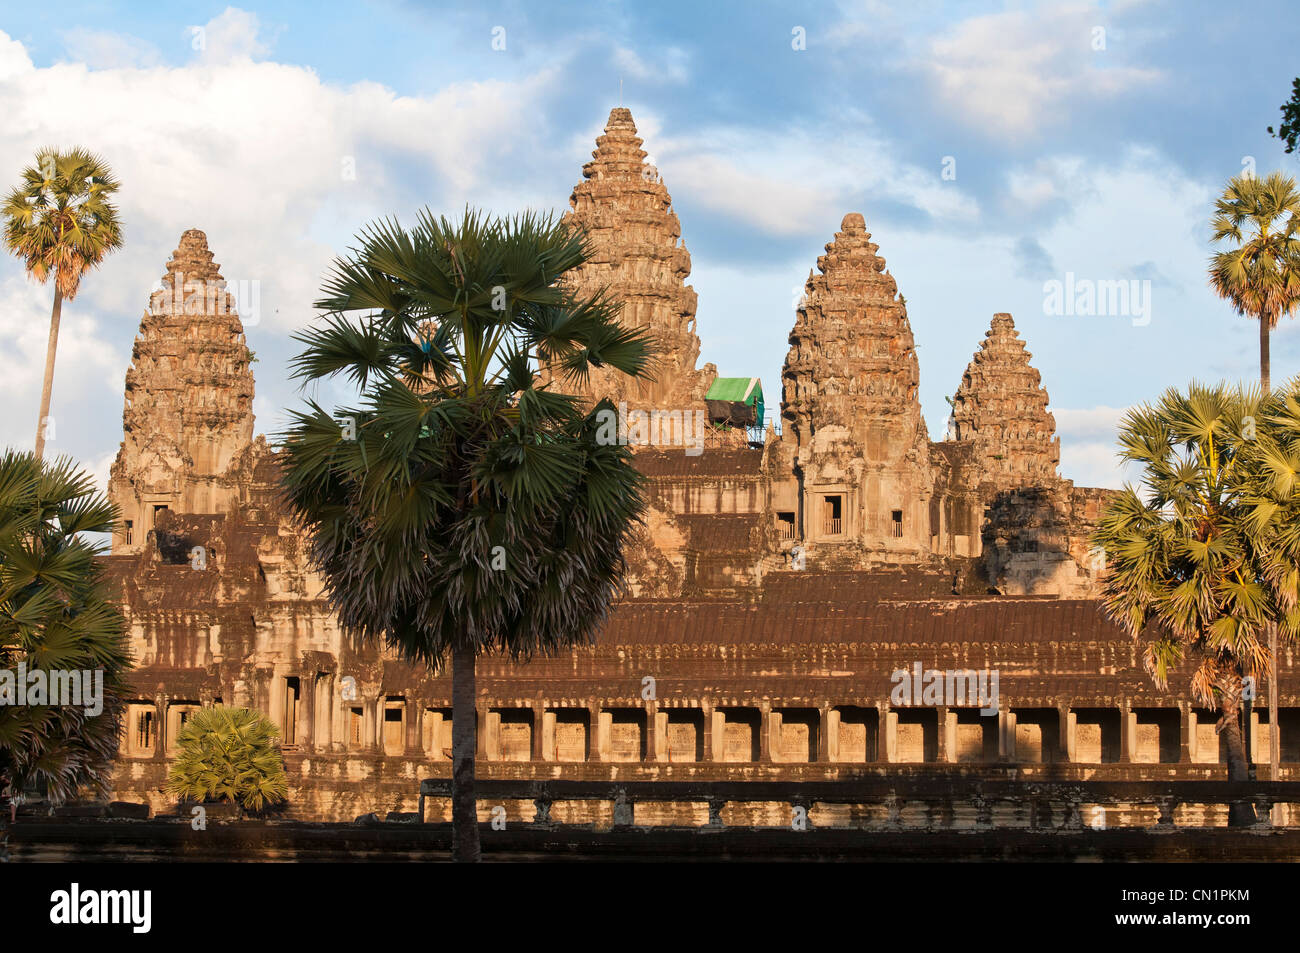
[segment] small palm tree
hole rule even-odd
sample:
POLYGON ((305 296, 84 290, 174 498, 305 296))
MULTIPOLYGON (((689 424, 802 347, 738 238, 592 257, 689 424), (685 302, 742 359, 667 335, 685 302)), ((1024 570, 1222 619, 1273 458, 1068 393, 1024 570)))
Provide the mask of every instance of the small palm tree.
POLYGON ((43 456, 63 298, 74 300, 85 272, 100 265, 105 256, 122 245, 123 240, 115 206, 109 200, 119 187, 104 159, 78 147, 64 153, 47 147, 36 154, 36 165, 23 170, 21 184, 10 192, 3 206, 5 244, 10 252, 24 259, 27 274, 42 282, 53 276, 55 289, 39 414, 35 453, 38 458, 43 456))
MULTIPOLYGON (((32 454, 8 451, 0 459, 0 668, 15 673, 21 663, 27 672, 59 672, 91 673, 89 680, 81 676, 82 704, 15 704, 15 697, 0 705, 0 796, 35 784, 55 803, 86 793, 103 794, 107 789, 112 760, 117 750, 126 674, 130 663, 123 618, 97 559, 101 549, 84 534, 111 532, 116 520, 115 508, 96 490, 93 478, 64 458, 45 464, 32 454), (99 706, 93 699, 95 678, 102 678, 99 706)), ((0 827, 9 821, 8 805, 0 802, 0 827)))
POLYGON ((279 731, 261 712, 218 705, 195 711, 177 734, 176 741, 179 752, 169 772, 168 792, 184 800, 217 801, 238 805, 244 809, 257 810, 283 802, 288 796, 287 778, 277 740, 279 731))
POLYGON ((1231 303, 1237 312, 1260 322, 1260 365, 1261 385, 1266 394, 1271 387, 1269 336, 1283 315, 1291 315, 1300 304, 1300 195, 1295 180, 1274 171, 1263 179, 1244 174, 1233 178, 1216 204, 1212 226, 1214 243, 1230 239, 1236 246, 1215 254, 1210 261, 1211 284, 1217 294, 1231 303))
POLYGON ((337 261, 318 306, 328 314, 324 327, 297 336, 306 348, 296 361, 296 374, 307 382, 342 374, 360 390, 359 405, 330 413, 313 403, 286 431, 280 457, 292 507, 311 532, 311 553, 342 627, 363 637, 383 639, 405 657, 438 670, 451 661, 453 689, 453 841, 456 860, 480 858, 474 781, 476 656, 489 651, 520 659, 591 640, 624 573, 622 548, 642 510, 640 482, 627 447, 601 436, 612 409, 606 400, 584 413, 578 400, 539 382, 537 370, 546 365, 560 381, 587 381, 590 368, 604 365, 643 378, 650 358, 647 331, 622 327, 604 295, 578 300, 562 279, 591 256, 586 238, 549 218, 527 215, 492 221, 468 211, 457 225, 424 212, 410 231, 386 221, 370 226, 349 258, 337 261))
MULTIPOLYGON (((1106 555, 1103 603, 1108 614, 1136 639, 1146 638, 1143 663, 1157 687, 1166 690, 1170 671, 1186 659, 1192 660, 1191 688, 1197 700, 1220 711, 1218 728, 1225 741, 1229 780, 1249 780, 1240 724, 1243 677, 1257 677, 1268 669, 1268 654, 1258 638, 1276 614, 1276 603, 1266 577, 1270 560, 1247 500, 1251 444, 1264 420, 1257 392, 1191 384, 1186 395, 1170 388, 1154 407, 1145 405, 1132 409, 1120 423, 1121 458, 1142 468, 1139 486, 1127 485, 1103 512, 1093 541, 1106 555)), ((1235 825, 1252 823, 1255 815, 1249 805, 1235 805, 1229 819, 1235 825)))

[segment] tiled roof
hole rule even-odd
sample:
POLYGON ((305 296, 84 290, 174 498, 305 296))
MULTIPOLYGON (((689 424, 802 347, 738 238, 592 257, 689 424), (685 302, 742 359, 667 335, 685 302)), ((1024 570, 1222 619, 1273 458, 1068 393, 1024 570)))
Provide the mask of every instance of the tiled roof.
POLYGON ((746 605, 722 603, 625 603, 616 608, 598 640, 604 644, 672 644, 875 643, 949 643, 1123 641, 1127 638, 1120 629, 1105 619, 1096 601, 1002 597, 986 600, 955 598, 908 602, 800 603, 746 605))

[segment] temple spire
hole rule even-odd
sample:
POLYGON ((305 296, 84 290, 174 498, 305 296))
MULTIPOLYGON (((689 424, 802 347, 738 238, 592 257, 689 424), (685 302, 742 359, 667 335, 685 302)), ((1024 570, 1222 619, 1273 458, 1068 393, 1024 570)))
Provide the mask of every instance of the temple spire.
POLYGON ((703 398, 717 371, 711 363, 697 370, 700 342, 695 330, 696 292, 685 281, 691 270, 690 255, 681 239, 680 223, 657 169, 648 162, 629 109, 620 106, 611 110, 608 121, 589 162, 583 166, 583 181, 575 186, 564 221, 586 230, 595 253, 589 262, 571 273, 570 280, 577 293, 590 296, 606 286, 621 306, 620 319, 624 325, 652 328, 657 350, 654 382, 636 383, 622 373, 606 368, 594 369, 583 395, 593 400, 605 396, 643 408, 703 408, 703 398))
POLYGON ((857 540, 871 549, 929 550, 929 516, 925 505, 931 488, 927 437, 919 401, 919 366, 905 305, 860 213, 849 213, 817 262, 817 272, 809 277, 789 340, 791 346, 782 371, 784 440, 793 444, 794 462, 801 474, 808 538, 857 540))
POLYGON ((126 379, 123 420, 124 438, 110 473, 109 494, 131 526, 130 542, 124 533, 114 539, 114 551, 138 551, 160 508, 195 514, 224 512, 230 506, 232 492, 224 476, 234 460, 252 442, 254 382, 250 367, 252 358, 235 305, 202 230, 190 229, 183 234, 141 321, 126 379))
POLYGON ((949 426, 950 439, 975 442, 983 480, 999 490, 1047 484, 1058 479, 1056 472, 1060 456, 1060 440, 1055 434, 1055 417, 1048 411, 1049 395, 1041 385, 1040 373, 1030 363, 1031 356, 1017 332, 1011 314, 994 314, 989 331, 967 368, 953 401, 953 411, 949 426))

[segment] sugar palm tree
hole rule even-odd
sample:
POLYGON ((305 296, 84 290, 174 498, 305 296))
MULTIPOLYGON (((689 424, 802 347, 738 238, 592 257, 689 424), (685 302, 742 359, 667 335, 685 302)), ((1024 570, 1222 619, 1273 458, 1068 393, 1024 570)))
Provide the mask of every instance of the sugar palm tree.
POLYGON ((261 712, 219 705, 194 712, 176 735, 178 753, 169 772, 168 791, 179 798, 196 801, 212 800, 236 804, 243 808, 256 811, 282 802, 287 798, 288 786, 281 753, 277 744, 278 730, 261 712))
POLYGON ((84 275, 124 242, 116 209, 110 200, 119 186, 103 159, 79 147, 65 152, 47 147, 36 154, 36 165, 23 170, 22 183, 10 192, 3 205, 4 239, 9 251, 23 259, 28 274, 41 282, 54 278, 54 296, 38 421, 35 455, 43 457, 63 299, 74 300, 84 275))
MULTIPOLYGON (((1127 484, 1102 514, 1093 542, 1105 551, 1107 569, 1103 591, 1104 610, 1135 639, 1146 639, 1143 656, 1145 668, 1159 689, 1167 690, 1170 672, 1185 661, 1191 662, 1190 688, 1201 704, 1220 710, 1218 729, 1224 740, 1229 780, 1249 780, 1240 724, 1243 678, 1260 676, 1268 667, 1268 655, 1259 637, 1276 613, 1276 601, 1267 580, 1268 559, 1259 527, 1246 500, 1250 466, 1249 447, 1263 418, 1258 392, 1192 383, 1186 394, 1170 388, 1155 405, 1135 407, 1122 419, 1119 437, 1122 460, 1141 466, 1140 485, 1127 484)), ((1229 822, 1238 825, 1254 822, 1250 805, 1234 805, 1229 822)))
MULTIPOLYGON (((1215 242, 1231 239, 1238 246, 1215 255, 1211 261, 1211 282, 1217 293, 1232 302, 1238 313, 1253 316, 1260 324, 1260 361, 1262 390, 1267 395, 1271 388, 1269 336, 1283 314, 1292 314, 1300 300, 1300 197, 1294 181, 1275 171, 1261 181, 1251 175, 1234 178, 1217 204, 1213 225, 1215 242)), ((1269 678, 1270 762, 1272 777, 1276 778, 1280 755, 1276 728, 1278 715, 1276 679, 1269 678)), ((1268 639, 1270 657, 1277 657, 1277 631, 1271 624, 1268 639)))
POLYGON ((1230 240, 1234 246, 1215 254, 1210 261, 1210 281, 1217 294, 1229 301, 1237 312, 1260 321, 1260 380, 1265 393, 1270 387, 1269 335, 1283 315, 1291 315, 1300 304, 1300 195, 1295 180, 1274 171, 1263 179, 1243 174, 1230 180, 1222 197, 1217 201, 1212 226, 1214 243, 1230 240))
MULTIPOLYGON (((93 479, 63 458, 45 464, 32 454, 8 451, 0 459, 0 668, 15 673, 21 662, 26 671, 102 672, 102 709, 84 696, 94 688, 82 684, 82 704, 14 704, 15 698, 0 706, 0 799, 6 789, 17 793, 29 785, 41 786, 55 803, 85 792, 100 793, 106 790, 111 761, 116 752, 129 656, 121 613, 96 557, 100 550, 84 534, 111 532, 116 519, 115 508, 96 490, 93 479)), ((9 821, 7 805, 0 802, 0 826, 9 821)))
POLYGON ((1262 558, 1261 576, 1268 586, 1275 602, 1273 617, 1268 626, 1269 646, 1269 744, 1270 778, 1276 781, 1280 760, 1277 677, 1280 641, 1293 646, 1300 637, 1300 378, 1274 393, 1261 411, 1262 420, 1255 438, 1242 447, 1248 463, 1244 478, 1243 499, 1249 508, 1252 532, 1260 539, 1262 558))
POLYGON ((424 212, 410 231, 389 220, 373 224, 360 234, 360 247, 336 262, 317 306, 326 313, 322 327, 297 335, 304 347, 294 371, 305 383, 340 375, 360 391, 357 406, 328 412, 314 402, 291 420, 280 455, 289 500, 311 533, 311 554, 342 627, 363 637, 385 640, 405 657, 439 671, 450 661, 453 686, 453 841, 456 860, 479 859, 474 782, 476 656, 491 651, 518 659, 590 641, 623 577, 622 549, 642 509, 641 486, 627 447, 601 437, 608 401, 584 413, 577 398, 557 392, 556 384, 587 381, 590 368, 605 365, 644 378, 650 355, 646 331, 623 328, 605 295, 580 300, 562 279, 591 256, 586 238, 549 218, 487 219, 468 210, 457 224, 424 212), (543 385, 536 375, 542 365, 557 371, 557 383, 543 385))

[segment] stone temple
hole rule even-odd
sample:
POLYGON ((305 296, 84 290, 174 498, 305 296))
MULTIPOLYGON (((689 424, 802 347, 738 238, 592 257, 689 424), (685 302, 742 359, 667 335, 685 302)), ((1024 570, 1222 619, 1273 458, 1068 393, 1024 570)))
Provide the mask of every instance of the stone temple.
MULTIPOLYGON (((657 445, 637 449, 652 499, 641 538, 629 554, 627 590, 595 645, 522 665, 486 656, 477 666, 480 778, 663 779, 829 779, 918 770, 1019 777, 1142 779, 1224 777, 1214 715, 1188 703, 1185 678, 1159 693, 1141 668, 1140 649, 1102 616, 1088 540, 1108 491, 1076 487, 1057 475, 1060 447, 1046 392, 1010 314, 996 313, 955 390, 947 439, 929 439, 918 399, 920 369, 906 306, 861 213, 846 214, 811 271, 789 334, 778 421, 748 434, 713 433, 701 453, 657 445), (895 673, 923 669, 996 671, 1001 681, 992 712, 963 698, 899 705, 895 673)), ((192 710, 218 702, 260 708, 281 727, 291 788, 289 816, 327 821, 415 808, 420 780, 449 774, 451 683, 341 632, 306 561, 303 537, 277 500, 277 453, 253 432, 251 354, 203 231, 185 231, 142 320, 126 378, 123 440, 109 488, 125 519, 107 561, 122 590, 137 667, 115 778, 115 797, 169 807, 163 787, 177 732, 192 710)), ((585 290, 608 286, 623 303, 623 321, 652 328, 660 348, 657 380, 640 388, 617 376, 593 377, 587 397, 606 394, 645 411, 699 411, 718 369, 700 365, 691 262, 668 191, 643 151, 629 110, 615 108, 571 198, 568 218, 590 233, 596 256, 574 279, 585 290)), ((1300 760, 1300 694, 1288 656, 1282 660, 1280 734, 1283 763, 1300 760)), ((1268 715, 1255 709, 1254 754, 1267 761, 1268 715)))

